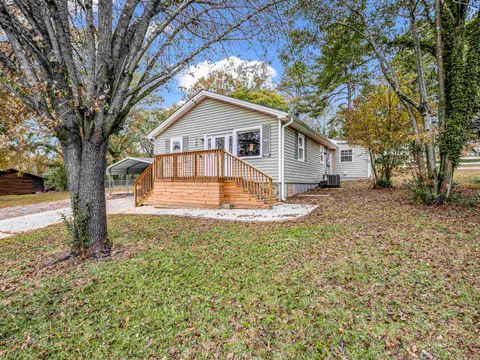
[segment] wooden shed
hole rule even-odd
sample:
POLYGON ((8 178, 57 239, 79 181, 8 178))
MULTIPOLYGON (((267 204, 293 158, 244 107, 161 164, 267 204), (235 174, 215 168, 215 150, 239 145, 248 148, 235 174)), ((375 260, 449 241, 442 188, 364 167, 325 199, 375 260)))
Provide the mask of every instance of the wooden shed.
POLYGON ((5 170, 0 170, 0 195, 16 195, 31 194, 44 191, 44 179, 38 176, 26 173, 19 172, 18 170, 12 169, 5 170))

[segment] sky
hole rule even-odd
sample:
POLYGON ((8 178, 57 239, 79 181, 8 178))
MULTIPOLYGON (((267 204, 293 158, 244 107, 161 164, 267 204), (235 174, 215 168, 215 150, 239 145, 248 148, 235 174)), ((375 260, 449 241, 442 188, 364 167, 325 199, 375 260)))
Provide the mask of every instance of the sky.
POLYGON ((278 54, 283 44, 280 41, 276 44, 268 44, 268 49, 265 44, 255 43, 246 44, 241 42, 230 44, 227 48, 219 49, 214 49, 213 52, 192 62, 188 69, 171 80, 166 89, 162 89, 159 93, 164 99, 163 107, 168 107, 182 100, 184 96, 179 86, 186 86, 193 85, 196 79, 207 75, 211 69, 217 69, 226 63, 228 58, 234 57, 233 61, 237 62, 242 61, 251 62, 255 62, 259 61, 267 63, 272 76, 271 80, 275 85, 281 80, 282 72, 282 66, 278 54))

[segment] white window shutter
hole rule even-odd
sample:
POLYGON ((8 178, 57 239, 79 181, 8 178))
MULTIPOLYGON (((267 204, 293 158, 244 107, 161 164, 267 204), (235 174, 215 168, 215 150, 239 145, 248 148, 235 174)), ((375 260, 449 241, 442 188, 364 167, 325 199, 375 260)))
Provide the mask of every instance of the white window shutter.
POLYGON ((165 140, 165 153, 170 153, 170 139, 168 138, 166 139, 165 140))

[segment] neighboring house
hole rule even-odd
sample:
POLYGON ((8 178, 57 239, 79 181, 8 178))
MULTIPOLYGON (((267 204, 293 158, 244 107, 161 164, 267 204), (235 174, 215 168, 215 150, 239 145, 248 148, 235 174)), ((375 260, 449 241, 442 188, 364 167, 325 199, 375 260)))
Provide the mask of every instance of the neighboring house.
POLYGON ((13 169, 9 169, 5 170, 0 170, 0 195, 17 195, 30 194, 44 191, 44 179, 38 176, 26 173, 23 173, 17 170, 13 169))
MULTIPOLYGON (((201 91, 182 106, 147 136, 154 142, 154 163, 136 181, 136 203, 140 204, 151 195, 150 201, 157 206, 187 206, 218 207, 225 203, 238 207, 262 207, 265 203, 270 204, 275 199, 281 199, 317 187, 327 173, 336 175, 338 168, 348 172, 346 161, 337 160, 339 145, 314 131, 304 123, 283 111, 207 91, 201 91)), ((362 177, 363 173, 355 170, 356 177, 362 177)), ((108 168, 114 172, 116 163, 108 168)), ((351 164, 357 164, 354 154, 351 164)))

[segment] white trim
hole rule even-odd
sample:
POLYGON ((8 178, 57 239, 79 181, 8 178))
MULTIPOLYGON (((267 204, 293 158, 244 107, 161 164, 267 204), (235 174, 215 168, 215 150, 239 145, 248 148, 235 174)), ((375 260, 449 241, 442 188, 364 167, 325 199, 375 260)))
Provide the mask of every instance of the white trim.
MULTIPOLYGON (((229 137, 233 135, 233 131, 224 131, 222 132, 218 132, 205 134, 204 137, 204 150, 208 150, 208 140, 212 138, 213 140, 216 138, 223 137, 225 140, 225 151, 229 152, 229 148, 230 142, 229 137)), ((233 143, 232 145, 232 151, 233 149, 233 143)))
POLYGON ((280 189, 281 187, 280 194, 280 198, 283 202, 284 201, 286 200, 285 191, 285 139, 285 128, 289 126, 294 122, 294 118, 290 117, 288 122, 281 127, 281 138, 280 142, 281 146, 281 158, 282 156, 281 165, 281 170, 280 189))
POLYGON ((262 158, 263 156, 263 132, 261 124, 260 126, 255 126, 243 128, 234 129, 233 132, 233 152, 238 158, 243 159, 253 159, 262 158), (260 155, 252 156, 240 156, 238 153, 238 132, 244 132, 251 131, 253 130, 259 130, 260 132, 260 155))
POLYGON ((281 198, 281 189, 280 191, 281 185, 282 164, 281 148, 281 144, 283 140, 282 137, 282 122, 279 118, 278 121, 278 139, 277 144, 278 164, 278 176, 277 180, 278 188, 278 196, 280 200, 281 198))
POLYGON ((181 135, 180 137, 176 137, 170 138, 170 153, 184 152, 183 151, 183 138, 181 135), (177 140, 180 144, 180 151, 173 151, 173 143, 176 142, 177 140))
POLYGON ((299 132, 297 134, 297 150, 296 148, 297 154, 297 161, 304 162, 305 162, 306 153, 305 155, 306 150, 305 141, 305 135, 299 132), (303 156, 301 159, 299 155, 299 150, 302 149, 303 151, 303 156), (302 139, 304 145, 300 146, 300 138, 302 139))
POLYGON ((354 161, 354 153, 353 149, 349 148, 351 149, 338 149, 340 150, 339 153, 339 162, 342 163, 353 163, 354 161), (352 160, 350 161, 342 161, 342 151, 351 151, 352 153, 352 160))

